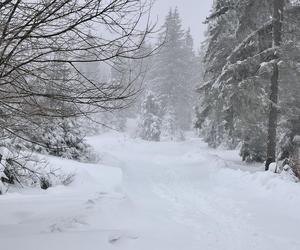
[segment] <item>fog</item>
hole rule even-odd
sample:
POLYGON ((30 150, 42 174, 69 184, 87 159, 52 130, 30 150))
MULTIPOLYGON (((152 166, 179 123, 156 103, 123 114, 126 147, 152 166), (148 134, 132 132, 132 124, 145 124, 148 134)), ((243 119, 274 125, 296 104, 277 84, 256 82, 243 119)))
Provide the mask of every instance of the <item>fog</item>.
POLYGON ((156 0, 153 10, 153 17, 158 19, 160 24, 162 23, 170 8, 178 7, 183 23, 184 27, 190 27, 195 41, 195 48, 199 47, 200 42, 203 40, 206 27, 203 22, 209 13, 213 0, 156 0))
POLYGON ((300 250, 300 97, 300 0, 50 0, 1 0, 0 6, 0 250, 199 250, 300 250))

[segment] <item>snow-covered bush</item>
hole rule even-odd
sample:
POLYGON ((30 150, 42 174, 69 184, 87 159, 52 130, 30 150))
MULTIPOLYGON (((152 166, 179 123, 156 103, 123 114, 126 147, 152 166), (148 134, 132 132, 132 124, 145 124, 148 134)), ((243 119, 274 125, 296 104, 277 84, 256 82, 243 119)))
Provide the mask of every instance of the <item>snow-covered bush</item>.
POLYGON ((17 150, 14 148, 5 147, 7 148, 2 148, 0 163, 1 163, 0 170, 0 193, 2 194, 6 192, 10 186, 29 187, 38 187, 42 189, 47 189, 52 186, 59 185, 69 185, 73 180, 74 174, 64 174, 60 172, 60 170, 51 168, 46 160, 36 154, 21 150, 17 150))
POLYGON ((76 119, 56 119, 44 123, 40 126, 34 131, 27 131, 26 136, 27 141, 19 138, 14 139, 13 142, 16 148, 27 149, 43 154, 47 154, 59 157, 81 161, 95 162, 97 158, 92 149, 85 141, 85 136, 82 132, 76 119))

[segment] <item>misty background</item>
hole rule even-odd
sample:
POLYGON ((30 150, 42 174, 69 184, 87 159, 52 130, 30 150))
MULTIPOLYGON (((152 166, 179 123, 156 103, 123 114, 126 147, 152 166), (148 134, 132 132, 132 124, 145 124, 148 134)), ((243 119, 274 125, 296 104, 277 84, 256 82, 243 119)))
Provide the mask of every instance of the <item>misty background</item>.
POLYGON ((2 250, 100 250, 235 250, 300 250, 299 224, 300 216, 300 0, 28 0, 0 1, 0 245, 2 250))
POLYGON ((191 32, 195 42, 195 49, 199 48, 199 44, 203 41, 204 37, 204 33, 207 27, 203 22, 208 15, 209 15, 213 0, 156 0, 153 8, 152 13, 153 19, 157 19, 159 26, 163 23, 168 12, 172 8, 178 8, 183 24, 184 28, 191 27, 191 32))

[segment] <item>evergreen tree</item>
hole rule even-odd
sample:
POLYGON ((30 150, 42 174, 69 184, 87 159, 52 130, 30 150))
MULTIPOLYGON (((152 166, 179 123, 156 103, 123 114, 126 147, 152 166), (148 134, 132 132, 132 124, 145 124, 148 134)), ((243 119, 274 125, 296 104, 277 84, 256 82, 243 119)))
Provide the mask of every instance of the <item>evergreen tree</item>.
MULTIPOLYGON (((300 60, 292 56, 299 47, 298 39, 291 37, 290 32, 294 35, 298 33, 294 27, 298 21, 299 7, 293 2, 287 1, 286 7, 280 6, 284 1, 270 0, 241 1, 233 0, 228 1, 222 0, 217 0, 214 5, 212 13, 207 19, 209 26, 206 54, 204 58, 206 67, 204 82, 198 89, 200 96, 200 102, 197 115, 196 125, 204 134, 207 141, 214 146, 225 143, 233 148, 242 142, 241 153, 244 160, 251 160, 262 161, 268 159, 267 165, 274 160, 275 149, 278 139, 276 135, 277 125, 277 116, 280 110, 286 109, 293 110, 293 117, 299 117, 299 110, 296 102, 285 105, 287 98, 284 93, 289 93, 290 97, 296 92, 291 90, 297 88, 298 82, 287 75, 298 75, 299 68, 290 66, 295 64, 300 60), (282 15, 286 18, 282 24, 282 15), (283 81, 289 84, 280 85, 283 81), (278 90, 280 94, 277 102, 278 90)), ((287 120, 288 112, 282 112, 281 121, 284 116, 287 120)))
POLYGON ((174 107, 170 106, 169 108, 168 106, 166 111, 165 109, 164 116, 162 123, 162 136, 165 140, 169 140, 173 141, 173 140, 177 139, 177 134, 179 130, 178 129, 176 120, 176 116, 174 107))
POLYGON ((189 31, 186 32, 182 29, 181 20, 177 9, 173 10, 170 10, 167 16, 163 27, 163 31, 160 36, 160 43, 164 44, 152 62, 153 67, 151 70, 151 87, 158 95, 165 109, 164 114, 170 123, 170 110, 172 110, 172 127, 181 130, 188 130, 191 125, 191 114, 193 89, 196 79, 196 70, 195 55, 193 49, 193 40, 189 31))
POLYGON ((161 105, 160 101, 156 98, 154 93, 150 92, 149 91, 146 95, 141 107, 141 114, 139 120, 139 129, 138 131, 139 137, 145 140, 152 141, 160 141, 161 131, 161 105))
MULTIPOLYGON (((16 129, 21 137, 16 137, 12 136, 10 142, 12 146, 19 150, 30 150, 40 153, 53 155, 70 159, 85 161, 94 161, 95 159, 90 146, 85 142, 84 137, 86 136, 80 128, 79 118, 69 117, 74 111, 71 105, 62 101, 50 99, 46 97, 53 95, 62 94, 71 88, 76 86, 71 85, 69 79, 73 77, 72 70, 64 64, 57 62, 53 62, 51 65, 52 71, 47 85, 44 86, 44 92, 45 96, 39 98, 40 111, 43 115, 35 119, 34 121, 26 122, 19 119, 16 123, 18 126, 16 129), (58 78, 65 87, 64 89, 56 87, 56 82, 58 78)), ((22 108, 28 112, 35 112, 30 102, 22 108)), ((59 52, 56 57, 59 62, 60 57, 59 52)))
POLYGON ((223 69, 226 64, 226 58, 230 55, 232 48, 236 42, 235 32, 237 24, 237 13, 230 6, 228 1, 220 0, 214 3, 212 14, 206 21, 209 25, 208 29, 206 42, 203 47, 204 51, 203 61, 205 66, 203 78, 203 83, 197 88, 197 92, 200 94, 198 107, 196 116, 197 116, 196 126, 201 132, 206 142, 211 146, 216 147, 225 142, 227 135, 231 133, 227 130, 231 130, 230 121, 231 123, 230 115, 229 108, 227 108, 227 112, 224 112, 225 104, 225 100, 220 97, 221 89, 216 86, 216 81, 223 71, 223 69))

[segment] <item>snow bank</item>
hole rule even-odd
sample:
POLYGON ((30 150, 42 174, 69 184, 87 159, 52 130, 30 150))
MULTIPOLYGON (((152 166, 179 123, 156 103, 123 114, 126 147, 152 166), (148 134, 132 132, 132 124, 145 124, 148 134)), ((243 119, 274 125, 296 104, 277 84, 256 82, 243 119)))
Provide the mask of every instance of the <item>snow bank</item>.
POLYGON ((300 240, 298 236, 300 219, 298 211, 300 204, 300 186, 292 180, 287 171, 280 175, 270 172, 264 172, 261 165, 247 165, 240 162, 236 151, 212 150, 198 138, 188 138, 183 142, 147 142, 117 133, 108 133, 88 139, 100 155, 102 164, 87 164, 50 157, 48 162, 68 173, 76 173, 74 181, 70 186, 59 186, 43 191, 31 189, 0 196, 0 242, 3 249, 26 249, 57 250, 63 249, 82 250, 114 249, 131 250, 194 250, 198 249, 213 250, 280 250, 284 249, 295 250, 300 249, 300 240))

